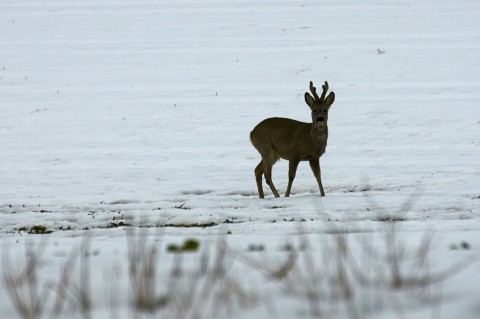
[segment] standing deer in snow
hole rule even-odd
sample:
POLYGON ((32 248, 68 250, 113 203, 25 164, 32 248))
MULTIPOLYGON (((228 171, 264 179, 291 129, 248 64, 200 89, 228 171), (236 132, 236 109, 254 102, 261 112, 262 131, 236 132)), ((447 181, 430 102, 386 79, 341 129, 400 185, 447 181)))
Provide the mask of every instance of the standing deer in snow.
POLYGON ((320 97, 318 95, 312 82, 310 82, 310 90, 313 97, 307 92, 305 94, 305 101, 311 110, 312 123, 307 123, 285 118, 268 118, 259 123, 253 130, 250 135, 250 139, 253 145, 261 155, 262 159, 255 169, 255 174, 259 197, 264 199, 264 194, 262 184, 262 175, 265 175, 265 179, 275 197, 280 197, 272 181, 272 166, 281 158, 289 161, 289 180, 286 192, 284 197, 289 197, 293 181, 295 177, 297 168, 300 161, 309 161, 312 170, 318 184, 321 196, 325 196, 321 180, 321 173, 319 159, 325 152, 327 144, 328 134, 328 112, 335 99, 335 95, 333 91, 325 98, 327 92, 329 88, 327 82, 322 86, 323 91, 320 97))

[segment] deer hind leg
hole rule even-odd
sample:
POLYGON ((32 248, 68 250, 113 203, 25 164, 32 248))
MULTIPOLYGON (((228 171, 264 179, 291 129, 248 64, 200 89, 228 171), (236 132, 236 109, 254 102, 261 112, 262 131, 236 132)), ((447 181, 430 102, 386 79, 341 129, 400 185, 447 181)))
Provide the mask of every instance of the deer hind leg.
POLYGON ((276 159, 274 156, 271 159, 267 160, 265 158, 261 161, 263 161, 263 168, 266 181, 275 197, 279 197, 279 195, 273 183, 272 178, 272 170, 273 164, 278 160, 278 156, 276 159))
POLYGON ((321 172, 320 167, 319 160, 313 160, 309 162, 313 173, 316 179, 320 190, 320 194, 321 196, 325 196, 324 190, 323 187, 321 180, 321 172))
POLYGON ((264 173, 264 166, 263 161, 260 161, 260 162, 255 169, 255 174, 256 180, 259 196, 260 198, 264 198, 264 194, 262 184, 262 176, 264 173))
POLYGON ((289 180, 287 188, 285 195, 285 197, 289 197, 293 181, 295 177, 297 168, 299 163, 299 161, 295 160, 290 160, 289 163, 289 170, 288 177, 289 175, 289 180))

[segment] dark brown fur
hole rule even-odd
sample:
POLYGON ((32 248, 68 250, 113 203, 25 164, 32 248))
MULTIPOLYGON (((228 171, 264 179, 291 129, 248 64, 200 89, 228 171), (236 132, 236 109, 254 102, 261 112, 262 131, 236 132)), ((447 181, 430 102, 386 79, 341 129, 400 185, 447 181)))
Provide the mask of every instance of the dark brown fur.
POLYGON ((271 175, 273 165, 281 158, 289 161, 289 181, 285 196, 289 196, 298 165, 300 161, 309 161, 311 167, 318 184, 321 196, 325 196, 321 179, 319 159, 325 152, 327 144, 328 134, 328 110, 335 100, 335 96, 332 91, 326 99, 325 96, 328 90, 328 82, 323 85, 323 92, 320 98, 316 93, 316 89, 310 81, 310 89, 314 97, 311 97, 309 93, 305 93, 305 101, 310 106, 312 119, 312 123, 307 123, 285 118, 270 118, 262 121, 254 128, 250 135, 250 139, 253 145, 261 155, 262 159, 255 169, 255 173, 258 190, 260 198, 264 198, 264 194, 262 184, 262 175, 264 175, 267 183, 271 189, 275 197, 280 197, 272 181, 271 175))

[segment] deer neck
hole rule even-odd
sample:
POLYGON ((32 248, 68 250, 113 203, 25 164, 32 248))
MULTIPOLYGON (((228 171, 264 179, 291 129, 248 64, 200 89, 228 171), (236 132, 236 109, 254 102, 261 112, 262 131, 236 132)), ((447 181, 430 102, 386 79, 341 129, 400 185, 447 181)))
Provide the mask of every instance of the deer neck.
POLYGON ((324 127, 318 127, 312 124, 311 128, 311 132, 312 140, 315 141, 323 142, 323 141, 327 140, 328 136, 328 126, 325 125, 324 127))
POLYGON ((322 127, 318 127, 312 124, 311 133, 312 140, 313 144, 319 153, 322 154, 324 153, 326 148, 328 136, 328 127, 326 126, 322 127))

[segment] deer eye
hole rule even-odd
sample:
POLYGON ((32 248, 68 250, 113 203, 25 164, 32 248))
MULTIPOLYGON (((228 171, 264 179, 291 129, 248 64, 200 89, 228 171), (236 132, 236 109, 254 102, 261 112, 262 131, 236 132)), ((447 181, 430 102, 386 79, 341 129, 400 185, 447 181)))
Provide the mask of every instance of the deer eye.
POLYGON ((316 113, 318 111, 316 110, 312 110, 313 113, 316 113))

